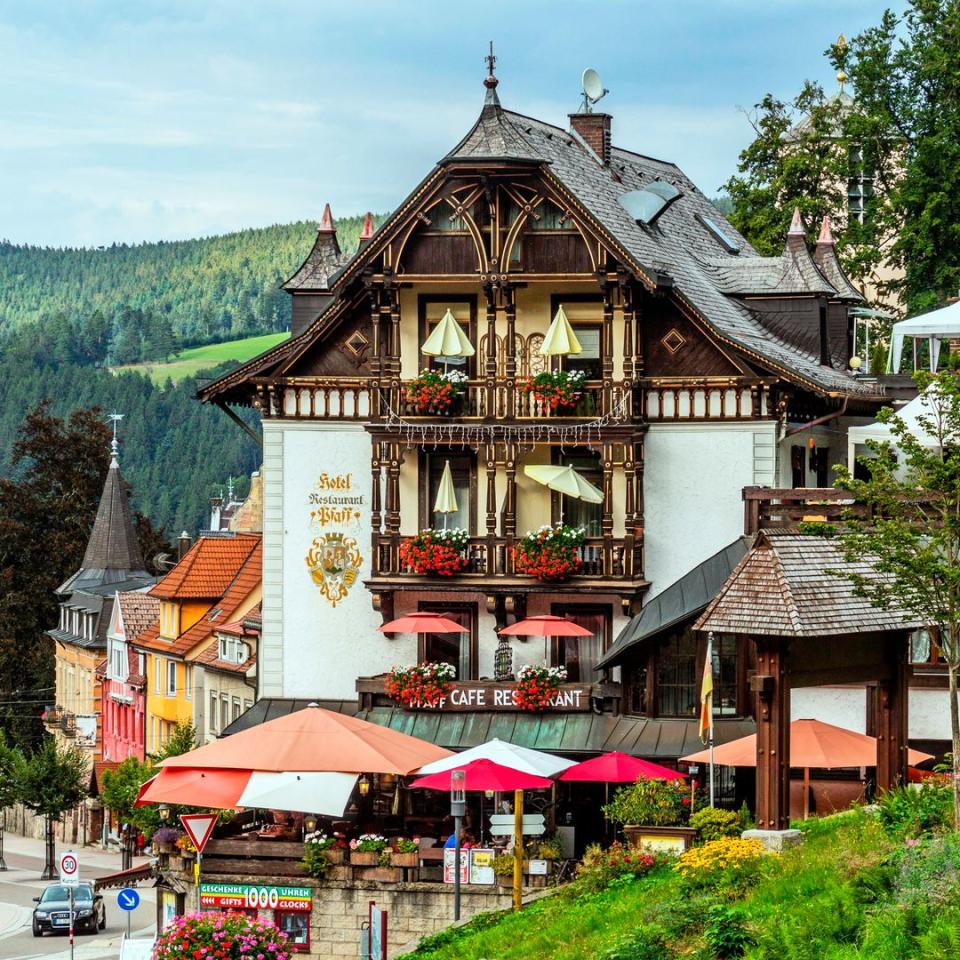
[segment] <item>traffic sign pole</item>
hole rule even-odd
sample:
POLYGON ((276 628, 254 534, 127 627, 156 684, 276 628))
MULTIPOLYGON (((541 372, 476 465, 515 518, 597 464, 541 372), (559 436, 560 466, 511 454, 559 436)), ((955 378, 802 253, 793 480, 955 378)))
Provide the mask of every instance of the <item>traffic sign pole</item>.
POLYGON ((523 810, 524 796, 522 790, 516 790, 514 805, 514 857, 513 894, 514 908, 517 912, 521 909, 522 895, 523 847, 523 810))

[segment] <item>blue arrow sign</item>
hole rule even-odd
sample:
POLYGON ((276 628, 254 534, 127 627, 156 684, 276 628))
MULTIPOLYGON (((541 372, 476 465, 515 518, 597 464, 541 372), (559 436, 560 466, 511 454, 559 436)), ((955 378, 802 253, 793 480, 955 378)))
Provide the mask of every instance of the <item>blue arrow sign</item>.
POLYGON ((138 891, 133 888, 125 888, 118 891, 117 898, 118 905, 122 910, 131 911, 137 908, 140 903, 140 896, 138 891))

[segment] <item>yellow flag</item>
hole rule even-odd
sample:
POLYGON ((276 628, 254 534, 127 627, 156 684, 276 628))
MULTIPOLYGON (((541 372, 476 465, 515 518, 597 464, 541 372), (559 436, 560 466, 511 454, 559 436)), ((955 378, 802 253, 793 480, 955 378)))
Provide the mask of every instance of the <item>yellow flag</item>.
POLYGON ((712 652, 712 635, 709 635, 701 689, 701 701, 699 735, 702 743, 707 743, 712 738, 713 728, 713 675, 712 652))

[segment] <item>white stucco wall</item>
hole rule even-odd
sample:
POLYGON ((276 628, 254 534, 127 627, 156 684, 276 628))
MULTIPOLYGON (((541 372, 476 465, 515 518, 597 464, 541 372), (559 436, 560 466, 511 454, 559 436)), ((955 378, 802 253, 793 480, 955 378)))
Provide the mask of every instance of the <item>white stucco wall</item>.
POLYGON ((355 677, 378 673, 395 662, 410 662, 416 657, 415 638, 402 637, 389 641, 375 630, 381 621, 362 582, 371 572, 370 473, 371 441, 361 426, 348 424, 296 424, 266 421, 264 425, 264 629, 261 646, 262 696, 355 698, 355 677), (344 569, 345 575, 324 576, 322 569, 325 550, 329 566, 344 569))
POLYGON ((866 733, 866 688, 861 685, 834 685, 814 687, 792 688, 790 692, 791 704, 791 720, 815 719, 861 733, 866 733))
POLYGON ((909 737, 913 739, 930 740, 951 740, 950 723, 949 692, 945 690, 923 689, 912 689, 909 696, 908 719, 909 737))
POLYGON ((773 485, 776 474, 776 424, 768 421, 753 423, 715 424, 651 424, 645 439, 645 571, 652 585, 647 596, 648 600, 688 572, 691 568, 723 548, 743 533, 742 487, 753 485, 773 485))

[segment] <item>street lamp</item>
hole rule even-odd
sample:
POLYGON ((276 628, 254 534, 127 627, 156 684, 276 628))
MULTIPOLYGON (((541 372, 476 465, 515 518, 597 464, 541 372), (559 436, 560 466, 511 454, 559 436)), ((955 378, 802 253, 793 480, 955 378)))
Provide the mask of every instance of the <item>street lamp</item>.
POLYGON ((158 813, 161 821, 166 822, 169 820, 171 811, 169 806, 165 803, 158 804, 158 813))
POLYGON ((369 794, 370 788, 370 782, 366 775, 362 775, 358 783, 359 794, 363 797, 365 797, 369 794))
POLYGON ((309 834, 313 833, 317 828, 318 819, 316 815, 312 814, 307 814, 304 818, 304 830, 309 834))
POLYGON ((462 820, 466 811, 466 771, 461 769, 451 771, 451 814, 454 819, 454 833, 455 837, 454 854, 454 921, 459 921, 461 904, 461 830, 462 820))

